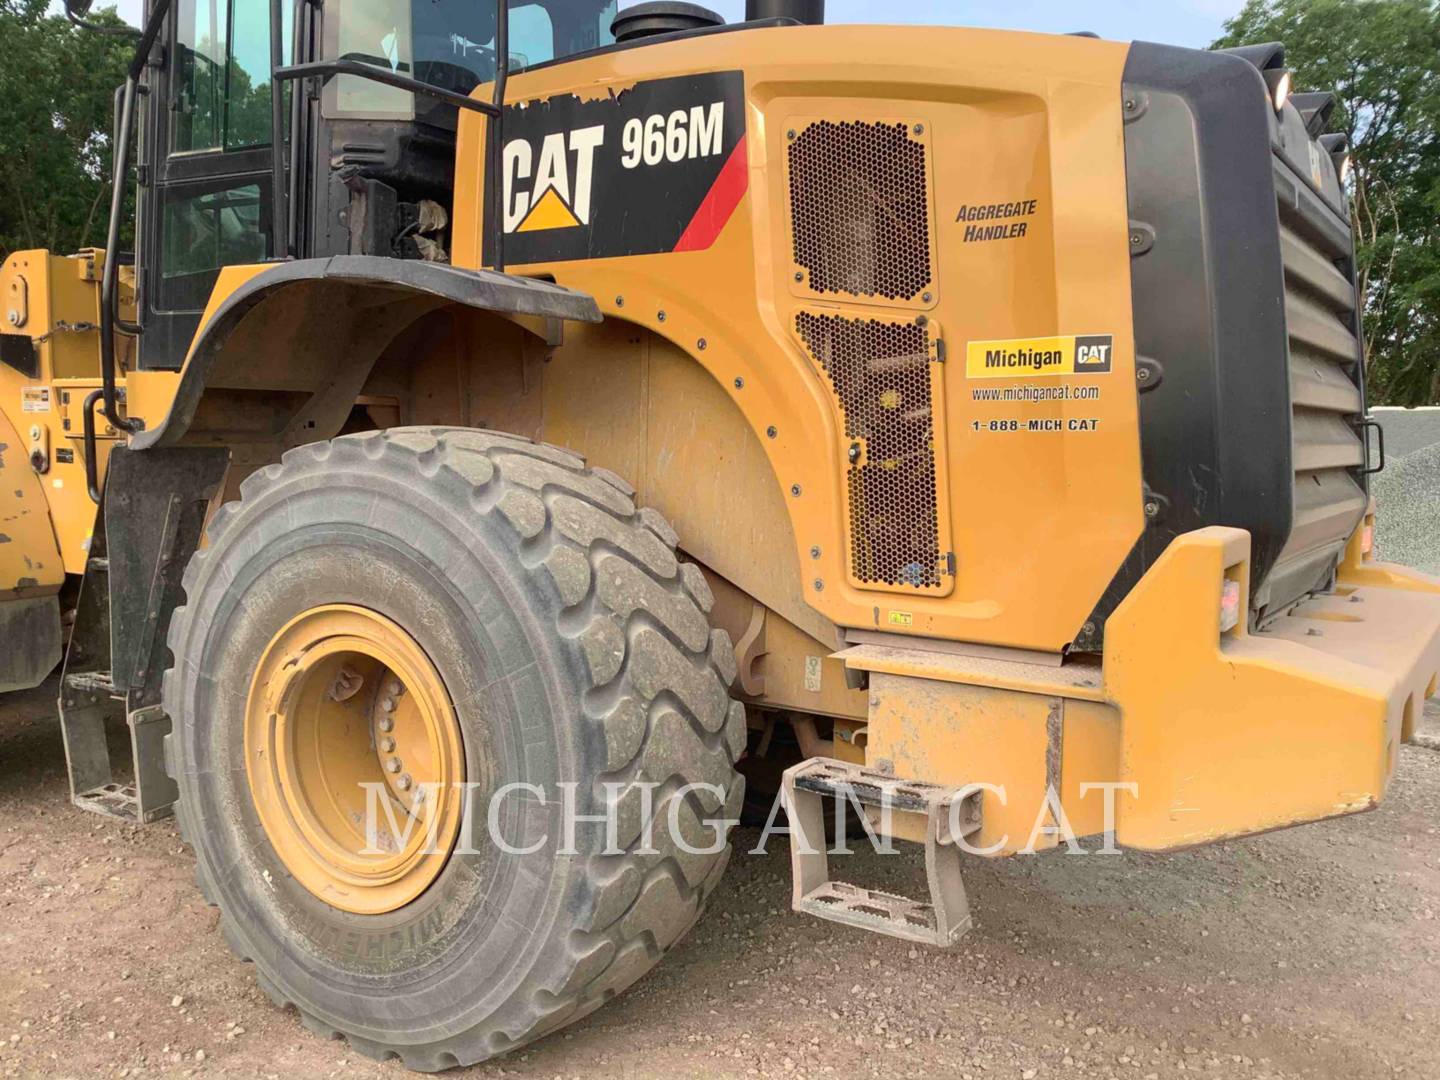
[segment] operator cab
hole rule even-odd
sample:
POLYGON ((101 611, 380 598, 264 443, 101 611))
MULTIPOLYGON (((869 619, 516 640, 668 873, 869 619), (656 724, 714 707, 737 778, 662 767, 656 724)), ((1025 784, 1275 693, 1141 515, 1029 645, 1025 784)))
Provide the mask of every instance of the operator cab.
MULTIPOLYGON (((350 74, 283 83, 283 165, 290 221, 275 224, 272 157, 272 12, 281 12, 281 54, 286 64, 328 60, 351 60, 465 96, 496 77, 496 5, 486 0, 331 0, 323 5, 302 0, 172 0, 171 11, 142 77, 144 122, 140 146, 137 233, 141 368, 180 368, 221 268, 289 254, 302 258, 358 254, 447 260, 455 162, 456 107, 441 101, 350 74)), ((612 44, 617 0, 509 0, 509 68, 512 72, 612 44)))

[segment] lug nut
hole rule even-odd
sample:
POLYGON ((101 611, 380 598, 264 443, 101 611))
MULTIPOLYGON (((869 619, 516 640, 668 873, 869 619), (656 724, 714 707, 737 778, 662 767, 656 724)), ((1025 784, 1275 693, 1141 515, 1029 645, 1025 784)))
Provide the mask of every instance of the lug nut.
POLYGON ((381 700, 381 708, 386 712, 393 712, 396 707, 396 703, 393 698, 387 697, 381 700))
POLYGON ((389 732, 393 730, 394 724, 393 717, 385 716, 379 719, 377 726, 381 732, 389 732))
POLYGON ((397 785, 402 791, 408 791, 411 787, 413 783, 412 779, 408 773, 398 778, 397 785))
POLYGON ((402 762, 397 758, 392 758, 386 761, 386 770, 393 774, 399 773, 403 767, 402 762))
POLYGON ((392 753, 396 747, 395 739, 391 737, 385 737, 380 740, 380 749, 386 753, 392 753))
POLYGON ((403 685, 397 680, 392 679, 387 685, 386 690, 389 695, 396 697, 403 693, 404 689, 403 685))

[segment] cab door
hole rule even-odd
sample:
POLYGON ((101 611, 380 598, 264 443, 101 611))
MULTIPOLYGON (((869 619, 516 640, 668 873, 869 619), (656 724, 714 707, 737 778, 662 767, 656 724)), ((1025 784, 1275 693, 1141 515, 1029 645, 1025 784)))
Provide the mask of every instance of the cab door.
MULTIPOLYGON (((141 186, 141 212, 137 228, 142 255, 140 367, 174 369, 182 364, 222 266, 260 262, 274 255, 272 222, 270 0, 175 0, 163 66, 150 71, 145 156, 149 182, 141 186)), ((285 56, 290 56, 290 19, 285 19, 285 56)))

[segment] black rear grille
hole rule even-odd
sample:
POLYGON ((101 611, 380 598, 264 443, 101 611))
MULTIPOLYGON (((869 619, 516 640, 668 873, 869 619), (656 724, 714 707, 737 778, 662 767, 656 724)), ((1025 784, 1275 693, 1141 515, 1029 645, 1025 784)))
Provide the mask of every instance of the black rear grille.
POLYGON ((1153 234, 1153 243, 1134 249, 1132 288, 1136 351, 1156 364, 1161 378, 1148 383, 1139 400, 1144 496, 1159 508, 1076 637, 1075 649, 1100 650, 1104 622, 1178 535, 1213 524, 1243 529, 1250 534, 1251 607, 1261 618, 1332 582, 1336 560, 1363 511, 1362 445, 1351 426, 1362 406, 1350 232, 1329 154, 1312 141, 1294 108, 1276 118, 1261 71, 1240 56, 1135 43, 1126 62, 1124 93, 1129 220, 1153 234))
POLYGON ((1348 272, 1353 265, 1349 230, 1279 158, 1275 159, 1275 183, 1278 196, 1292 410, 1294 513, 1291 533, 1256 600, 1263 613, 1279 609, 1311 591, 1327 587, 1345 543, 1363 513, 1367 497, 1352 471, 1364 465, 1364 448, 1353 422, 1364 410, 1359 380, 1361 346, 1356 336, 1356 289, 1348 272))

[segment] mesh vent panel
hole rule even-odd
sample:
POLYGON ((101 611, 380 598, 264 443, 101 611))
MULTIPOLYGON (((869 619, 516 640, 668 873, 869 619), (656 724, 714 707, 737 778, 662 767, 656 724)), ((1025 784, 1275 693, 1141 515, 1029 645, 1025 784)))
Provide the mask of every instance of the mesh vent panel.
POLYGON ((863 454, 847 471, 852 576, 861 583, 926 588, 941 585, 937 485, 928 330, 920 325, 855 319, 802 312, 797 315, 797 332, 828 376, 843 413, 846 438, 863 445, 863 454))
POLYGON ((795 263, 808 271, 811 290, 904 301, 918 296, 932 280, 925 144, 910 139, 908 124, 820 121, 805 128, 789 145, 788 158, 795 263))

